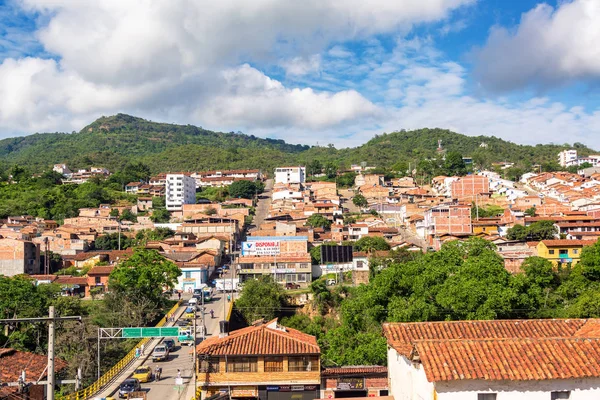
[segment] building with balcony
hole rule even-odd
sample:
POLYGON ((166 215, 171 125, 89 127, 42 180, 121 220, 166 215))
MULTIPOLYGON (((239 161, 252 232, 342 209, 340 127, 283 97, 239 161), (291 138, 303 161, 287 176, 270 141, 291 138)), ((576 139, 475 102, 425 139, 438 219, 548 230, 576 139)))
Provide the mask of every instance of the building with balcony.
POLYGON ((552 262, 556 268, 559 264, 571 264, 572 266, 578 263, 584 246, 591 246, 597 241, 593 240, 570 240, 562 239, 560 240, 544 240, 539 242, 536 247, 537 256, 544 258, 552 262))
POLYGON ((202 390, 203 400, 218 393, 227 393, 230 399, 291 400, 311 400, 320 397, 320 350, 315 337, 290 328, 280 326, 276 319, 269 322, 259 321, 252 326, 234 331, 223 337, 209 337, 196 347, 198 359, 197 384, 202 390))
POLYGON ((183 204, 195 204, 196 200, 195 196, 196 190, 196 183, 194 179, 187 175, 183 174, 167 174, 166 179, 166 207, 168 211, 181 211, 183 204))
POLYGON ((299 166, 293 167, 284 167, 276 168, 275 173, 275 183, 289 184, 292 183, 304 183, 306 178, 306 171, 305 167, 299 166))
POLYGON ((241 282, 255 278, 259 275, 272 275, 275 281, 282 284, 291 283, 304 287, 308 286, 312 280, 312 271, 311 258, 308 252, 308 236, 249 236, 246 242, 242 242, 242 253, 237 262, 241 282))

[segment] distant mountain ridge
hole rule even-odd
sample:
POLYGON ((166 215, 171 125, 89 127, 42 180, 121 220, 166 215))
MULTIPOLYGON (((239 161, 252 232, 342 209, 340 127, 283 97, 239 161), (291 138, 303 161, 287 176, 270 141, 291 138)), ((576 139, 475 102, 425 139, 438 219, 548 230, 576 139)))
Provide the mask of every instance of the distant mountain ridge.
MULTIPOLYGON (((124 114, 100 118, 75 133, 45 133, 0 140, 0 158, 6 163, 26 166, 37 172, 49 169, 55 163, 66 163, 73 168, 80 168, 96 165, 116 170, 133 161, 140 161, 149 165, 154 172, 165 171, 197 170, 217 168, 260 168, 268 170, 282 164, 299 163, 305 164, 317 159, 324 163, 332 162, 344 167, 365 161, 370 165, 388 167, 400 161, 416 163, 423 159, 436 157, 439 139, 446 151, 458 151, 465 156, 478 156, 494 161, 509 161, 526 164, 556 161, 558 152, 573 146, 548 144, 532 146, 520 145, 494 137, 482 136, 468 136, 442 129, 425 129, 393 132, 376 136, 363 145, 354 148, 338 149, 328 146, 310 146, 289 144, 282 140, 266 139, 240 133, 213 132, 196 126, 159 123, 124 114)), ((595 151, 577 142, 574 146, 582 154, 591 154, 595 151)))

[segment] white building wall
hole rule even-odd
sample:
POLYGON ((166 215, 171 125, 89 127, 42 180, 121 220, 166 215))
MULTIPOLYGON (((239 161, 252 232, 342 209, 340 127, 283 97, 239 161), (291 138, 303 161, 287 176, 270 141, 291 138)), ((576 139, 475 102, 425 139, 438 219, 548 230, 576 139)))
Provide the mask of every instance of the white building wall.
POLYGON ((296 200, 300 201, 304 198, 302 192, 294 191, 281 190, 272 193, 272 200, 283 200, 287 199, 292 200, 296 200))
POLYGON ((285 184, 292 183, 305 183, 306 172, 305 171, 305 167, 283 167, 281 168, 276 168, 275 173, 275 183, 281 183, 285 184))
POLYGON ((195 196, 196 190, 196 181, 192 177, 181 174, 167 174, 166 179, 166 208, 170 211, 177 211, 181 210, 183 204, 195 204, 196 202, 195 196))
MULTIPOLYGON (((420 364, 417 364, 417 368, 413 367, 411 362, 405 356, 401 355, 394 349, 390 347, 388 350, 388 381, 390 393, 394 398, 394 400, 435 400, 434 391, 434 385, 427 381, 424 370, 420 364)), ((439 396, 437 400, 442 400, 439 396)))
POLYGON ((413 364, 406 358, 390 347, 388 351, 388 375, 390 394, 397 400, 478 400, 478 393, 497 393, 496 400, 551 400, 551 392, 570 391, 569 400, 600 400, 600 378, 554 380, 534 381, 503 381, 469 380, 441 382, 432 383, 428 381, 423 368, 421 364, 413 364))
POLYGON ((496 400, 550 400, 552 391, 570 391, 570 395, 569 400, 595 400, 600 399, 600 379, 596 378, 590 379, 577 379, 534 381, 491 381, 475 380, 461 381, 439 382, 435 384, 438 400, 477 400, 478 393, 497 393, 496 400))

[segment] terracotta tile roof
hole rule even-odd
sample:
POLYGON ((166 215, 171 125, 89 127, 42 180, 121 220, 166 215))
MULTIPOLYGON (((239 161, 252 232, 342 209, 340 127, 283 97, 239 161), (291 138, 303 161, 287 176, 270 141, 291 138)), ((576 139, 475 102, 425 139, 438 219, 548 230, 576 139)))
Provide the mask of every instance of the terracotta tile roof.
POLYGON ((212 337, 205 340, 197 346, 197 352, 201 354, 209 354, 213 356, 228 355, 242 355, 246 356, 251 355, 277 355, 300 354, 320 354, 320 350, 315 337, 301 332, 297 330, 281 326, 277 324, 277 318, 271 321, 257 326, 252 326, 234 331, 224 338, 212 337))
POLYGON ((55 283, 63 285, 74 285, 87 286, 87 278, 83 277, 64 276, 60 276, 53 282, 55 283))
POLYGON ((455 339, 510 338, 570 337, 583 327, 588 320, 584 319, 541 319, 536 320, 455 321, 443 322, 397 323, 387 323, 383 325, 384 333, 390 345, 403 354, 408 355, 412 349, 412 343, 417 340, 436 340, 440 339, 449 340, 455 339))
POLYGON ((114 266, 95 266, 89 270, 87 274, 88 276, 91 275, 91 276, 98 275, 108 275, 114 270, 114 266))
POLYGON ((500 380, 539 380, 596 377, 600 377, 600 319, 550 319, 546 320, 510 320, 435 322, 413 323, 384 323, 384 332, 389 344, 401 354, 410 359, 418 355, 429 381, 441 381, 471 379, 500 380))
MULTIPOLYGON (((30 353, 16 350, 9 348, 4 348, 0 350, 0 382, 13 382, 17 381, 22 370, 25 370, 28 379, 37 379, 38 377, 45 378, 45 369, 47 366, 47 355, 30 353)), ((55 371, 59 372, 69 365, 63 360, 55 357, 55 371)), ((19 389, 16 387, 5 387, 0 391, 0 395, 5 395, 16 392, 19 389)))
POLYGON ((540 242, 549 247, 555 247, 576 246, 591 246, 597 242, 594 240, 575 240, 562 239, 558 240, 544 240, 540 242))
POLYGON ((420 358, 429 382, 478 379, 489 380, 539 380, 600 377, 600 339, 560 338, 537 338, 535 339, 494 339, 472 340, 432 340, 416 342, 415 349, 420 358))
POLYGON ((348 366, 344 367, 325 368, 322 372, 322 376, 339 376, 356 375, 379 374, 387 374, 388 370, 386 366, 348 366))

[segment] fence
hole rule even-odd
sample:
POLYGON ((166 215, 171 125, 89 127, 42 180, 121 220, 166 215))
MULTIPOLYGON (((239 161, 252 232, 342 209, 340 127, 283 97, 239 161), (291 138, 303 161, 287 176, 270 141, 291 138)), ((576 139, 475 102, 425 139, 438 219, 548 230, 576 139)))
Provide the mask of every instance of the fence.
MULTIPOLYGON (((99 391, 107 384, 109 383, 125 369, 135 358, 136 349, 147 343, 151 338, 144 338, 125 356, 95 382, 89 386, 77 392, 62 396, 57 396, 58 399, 63 400, 84 400, 90 398, 99 391)), ((162 327, 166 322, 166 315, 170 315, 176 311, 182 302, 178 301, 173 307, 156 325, 156 327, 162 327)))

